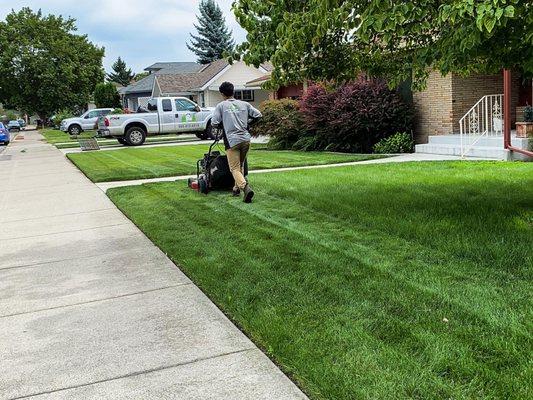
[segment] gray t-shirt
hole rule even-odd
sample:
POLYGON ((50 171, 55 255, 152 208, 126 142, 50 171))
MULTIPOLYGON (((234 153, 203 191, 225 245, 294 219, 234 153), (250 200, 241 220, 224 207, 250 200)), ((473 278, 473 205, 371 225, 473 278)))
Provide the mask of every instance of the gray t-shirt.
POLYGON ((250 141, 251 137, 248 128, 248 124, 249 118, 259 118, 262 116, 260 112, 249 103, 234 99, 228 99, 218 104, 214 111, 212 119, 212 124, 217 125, 222 122, 225 131, 226 137, 230 147, 233 147, 243 142, 250 141))

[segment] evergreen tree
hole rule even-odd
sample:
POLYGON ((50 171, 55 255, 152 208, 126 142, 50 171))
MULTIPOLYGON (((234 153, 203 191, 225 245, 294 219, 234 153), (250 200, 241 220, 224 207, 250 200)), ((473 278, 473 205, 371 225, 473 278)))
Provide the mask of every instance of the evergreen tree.
POLYGON ((226 25, 225 19, 221 10, 214 0, 201 0, 199 8, 201 14, 197 16, 199 24, 194 25, 198 32, 198 35, 191 34, 192 39, 190 44, 187 44, 187 47, 198 56, 198 62, 201 64, 207 64, 211 62, 222 58, 224 52, 228 52, 232 51, 234 47, 234 43, 231 32, 226 25))
POLYGON ((101 83, 96 85, 94 93, 94 97, 95 105, 99 108, 116 108, 121 107, 120 96, 114 83, 108 82, 110 83, 101 83))
POLYGON ((112 66, 113 72, 107 74, 108 81, 117 83, 123 86, 128 86, 134 77, 134 75, 131 69, 127 68, 126 63, 119 56, 117 60, 112 66))

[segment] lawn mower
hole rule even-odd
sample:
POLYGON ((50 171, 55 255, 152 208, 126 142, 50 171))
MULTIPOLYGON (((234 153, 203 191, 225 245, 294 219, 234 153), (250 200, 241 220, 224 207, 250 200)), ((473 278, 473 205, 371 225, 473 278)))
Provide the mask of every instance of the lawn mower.
MULTIPOLYGON (((222 129, 213 127, 213 134, 215 138, 213 142, 210 146, 208 152, 204 154, 204 157, 197 162, 197 178, 189 178, 188 182, 188 186, 192 189, 196 190, 200 193, 207 194, 213 190, 229 190, 233 189, 235 182, 230 170, 228 160, 226 155, 221 153, 220 148, 214 152, 213 148, 218 145, 224 134, 222 129)), ((245 161, 244 168, 244 176, 248 176, 248 168, 247 161, 245 161)))

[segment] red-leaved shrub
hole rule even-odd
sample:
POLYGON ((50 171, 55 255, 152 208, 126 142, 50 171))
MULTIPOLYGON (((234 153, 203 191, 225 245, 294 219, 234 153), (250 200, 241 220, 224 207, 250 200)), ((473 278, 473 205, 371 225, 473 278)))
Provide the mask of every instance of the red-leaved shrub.
POLYGON ((376 79, 361 78, 355 81, 341 86, 337 89, 330 91, 321 85, 311 86, 301 100, 300 109, 304 118, 304 122, 307 132, 295 143, 294 147, 305 150, 324 150, 355 152, 371 152, 374 145, 382 139, 390 136, 398 132, 412 132, 413 112, 412 107, 403 101, 396 91, 390 90, 384 81, 376 79))

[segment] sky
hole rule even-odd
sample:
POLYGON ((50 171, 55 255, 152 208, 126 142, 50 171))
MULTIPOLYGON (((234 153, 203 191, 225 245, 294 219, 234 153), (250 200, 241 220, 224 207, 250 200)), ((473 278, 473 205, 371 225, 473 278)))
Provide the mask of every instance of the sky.
MULTIPOLYGON (((24 7, 29 7, 34 10, 42 9, 43 13, 69 16, 77 19, 78 33, 87 34, 91 42, 105 48, 104 68, 108 71, 115 60, 120 56, 135 73, 140 72, 148 66, 156 62, 185 61, 195 61, 196 57, 186 46, 191 32, 195 33, 194 25, 200 0, 0 0, 0 19, 4 20, 6 15, 13 9, 17 11, 24 7)), ((228 25, 237 43, 243 42, 246 32, 238 25, 231 10, 231 5, 234 0, 216 0, 223 11, 228 25)))

